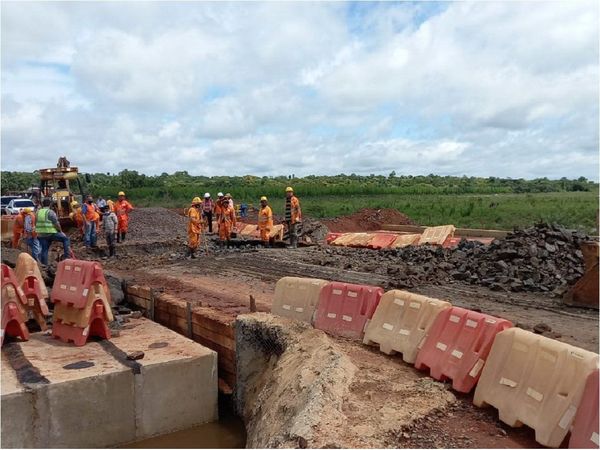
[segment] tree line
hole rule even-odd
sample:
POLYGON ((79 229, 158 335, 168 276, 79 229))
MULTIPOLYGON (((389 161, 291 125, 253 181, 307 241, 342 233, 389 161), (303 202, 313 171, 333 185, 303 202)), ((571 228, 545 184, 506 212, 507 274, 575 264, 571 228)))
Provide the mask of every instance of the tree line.
MULTIPOLYGON (((252 201, 263 195, 270 196, 282 196, 286 186, 292 185, 299 194, 306 197, 389 194, 408 195, 421 194, 428 195, 523 193, 537 193, 593 191, 598 189, 598 184, 583 177, 572 179, 563 178, 559 179, 537 178, 531 180, 494 177, 440 176, 431 174, 426 176, 396 175, 395 171, 387 175, 369 175, 343 174, 331 176, 321 176, 311 175, 303 177, 288 176, 260 177, 251 175, 241 176, 193 176, 186 171, 150 176, 141 174, 134 170, 123 170, 117 174, 101 173, 90 174, 89 182, 80 174, 80 179, 84 187, 85 193, 113 197, 121 190, 129 191, 127 195, 134 195, 138 198, 161 201, 186 199, 192 196, 209 192, 214 196, 219 191, 231 193, 236 199, 252 201)), ((1 190, 3 195, 10 191, 22 191, 39 184, 39 177, 37 173, 1 171, 1 190)))

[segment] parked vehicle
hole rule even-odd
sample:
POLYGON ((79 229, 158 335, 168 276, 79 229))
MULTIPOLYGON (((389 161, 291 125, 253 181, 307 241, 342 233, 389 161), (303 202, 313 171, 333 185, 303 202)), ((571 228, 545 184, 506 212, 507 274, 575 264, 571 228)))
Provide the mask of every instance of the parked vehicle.
POLYGON ((7 213, 11 215, 16 215, 20 213, 22 209, 26 208, 30 208, 33 210, 35 207, 34 203, 28 199, 12 199, 6 207, 7 213))
POLYGON ((15 196, 4 196, 0 197, 0 214, 5 215, 5 214, 9 214, 6 208, 8 205, 12 200, 20 198, 21 197, 15 196))

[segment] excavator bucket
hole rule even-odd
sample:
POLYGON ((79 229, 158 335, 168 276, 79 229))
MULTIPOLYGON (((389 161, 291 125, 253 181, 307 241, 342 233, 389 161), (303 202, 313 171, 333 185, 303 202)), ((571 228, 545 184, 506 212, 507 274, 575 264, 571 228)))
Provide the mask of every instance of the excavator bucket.
POLYGON ((577 282, 565 295, 563 299, 564 303, 571 306, 578 306, 599 309, 600 304, 599 297, 599 253, 600 245, 598 242, 590 241, 581 244, 581 250, 583 254, 585 270, 584 275, 577 282))

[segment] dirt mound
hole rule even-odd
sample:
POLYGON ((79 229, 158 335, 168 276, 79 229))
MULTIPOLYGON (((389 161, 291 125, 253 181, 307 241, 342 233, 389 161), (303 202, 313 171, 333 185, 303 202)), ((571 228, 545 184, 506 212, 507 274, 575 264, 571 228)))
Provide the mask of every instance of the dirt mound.
POLYGON ((237 370, 238 374, 236 397, 238 410, 246 423, 248 448, 370 448, 395 447, 396 442, 389 440, 392 432, 407 426, 414 421, 455 402, 455 398, 446 385, 424 378, 411 367, 350 341, 331 339, 324 333, 305 324, 261 313, 238 316, 236 323, 237 370))
POLYGON ((185 241, 187 234, 187 218, 176 212, 165 208, 157 207, 150 207, 148 208, 137 208, 132 211, 129 216, 129 228, 127 236, 127 240, 135 242, 141 242, 164 241, 180 239, 185 241))
POLYGON ((382 224, 409 225, 415 224, 409 217, 394 209, 372 209, 366 208, 358 211, 351 215, 328 219, 323 219, 321 222, 328 228, 330 232, 349 232, 372 231, 381 229, 382 224))

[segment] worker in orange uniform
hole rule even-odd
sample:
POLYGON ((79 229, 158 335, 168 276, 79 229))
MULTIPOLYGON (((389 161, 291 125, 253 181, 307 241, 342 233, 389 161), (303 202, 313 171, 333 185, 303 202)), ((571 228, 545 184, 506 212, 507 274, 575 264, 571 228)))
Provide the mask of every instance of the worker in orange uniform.
POLYGON ((18 248, 19 242, 23 233, 24 229, 24 216, 21 209, 21 211, 14 220, 13 228, 12 245, 13 248, 18 248))
POLYGON ((301 211, 299 199, 294 194, 293 187, 287 187, 286 190, 285 219, 287 226, 290 239, 290 248, 297 248, 298 234, 301 218, 301 211))
POLYGON ((70 218, 72 219, 80 233, 82 238, 84 237, 84 228, 85 222, 82 211, 81 207, 77 201, 72 201, 71 206, 72 211, 70 214, 70 218))
POLYGON ((259 230, 261 239, 266 248, 269 246, 269 234, 273 227, 273 216, 271 208, 268 205, 268 200, 266 196, 262 196, 260 199, 260 203, 261 207, 258 213, 258 223, 257 230, 259 230))
POLYGON ((188 248, 186 254, 186 258, 196 258, 195 252, 200 244, 200 236, 202 232, 202 214, 201 209, 202 205, 202 201, 199 197, 195 197, 192 201, 192 205, 188 210, 187 215, 189 219, 188 226, 188 248))
POLYGON ((224 200, 224 196, 222 192, 217 193, 217 199, 215 203, 214 210, 214 218, 217 223, 217 232, 219 231, 220 225, 220 216, 222 213, 222 208, 224 200))
POLYGON ((128 228, 129 214, 133 209, 132 205, 126 200, 125 193, 121 190, 118 194, 118 200, 114 206, 118 221, 117 242, 124 242, 128 228))
POLYGON ((234 209, 227 200, 222 203, 221 208, 221 212, 218 220, 219 225, 219 229, 220 247, 223 248, 227 242, 227 247, 229 247, 231 234, 233 228, 236 224, 236 218, 234 209))

